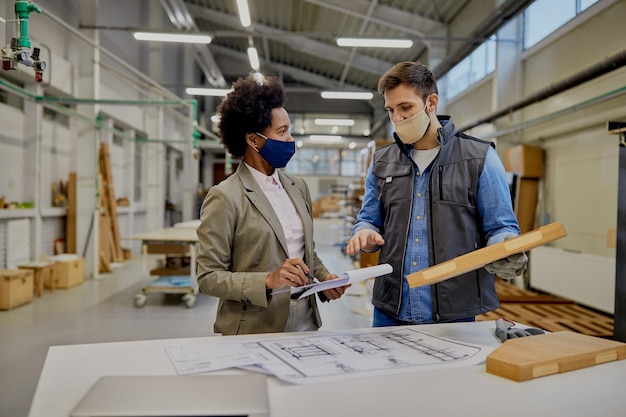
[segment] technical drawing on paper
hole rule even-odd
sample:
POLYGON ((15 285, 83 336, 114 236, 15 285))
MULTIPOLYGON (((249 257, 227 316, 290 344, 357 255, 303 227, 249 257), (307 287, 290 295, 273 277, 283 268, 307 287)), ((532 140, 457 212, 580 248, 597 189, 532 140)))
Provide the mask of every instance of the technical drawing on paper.
POLYGON ((393 329, 385 328, 378 332, 358 334, 346 334, 330 336, 320 336, 298 337, 268 341, 259 341, 258 345, 278 358, 289 367, 272 370, 278 377, 283 379, 326 377, 367 372, 368 373, 404 368, 411 368, 415 370, 419 367, 438 366, 466 361, 478 355, 481 350, 479 346, 468 345, 437 337, 412 329, 393 329))

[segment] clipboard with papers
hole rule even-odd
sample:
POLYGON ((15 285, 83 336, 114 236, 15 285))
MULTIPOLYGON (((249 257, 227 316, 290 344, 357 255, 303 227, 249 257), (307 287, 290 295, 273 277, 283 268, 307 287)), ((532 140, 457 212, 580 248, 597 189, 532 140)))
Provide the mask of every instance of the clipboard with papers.
POLYGON ((318 292, 363 281, 370 278, 374 278, 391 273, 393 269, 391 265, 387 263, 353 270, 342 273, 339 277, 335 279, 318 282, 297 287, 280 288, 272 291, 273 295, 285 292, 290 292, 292 295, 301 292, 302 294, 298 298, 300 299, 318 292))

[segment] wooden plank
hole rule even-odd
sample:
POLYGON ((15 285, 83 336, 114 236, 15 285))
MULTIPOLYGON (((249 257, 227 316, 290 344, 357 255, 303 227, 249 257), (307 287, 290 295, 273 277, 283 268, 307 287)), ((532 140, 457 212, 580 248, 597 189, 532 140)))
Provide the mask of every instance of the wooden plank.
POLYGON ((100 145, 100 172, 103 174, 106 206, 111 220, 111 226, 114 250, 113 255, 114 262, 122 262, 124 259, 121 247, 116 200, 113 181, 112 171, 110 161, 110 156, 107 142, 100 145))
POLYGON ((486 367, 487 372, 520 382, 543 376, 566 372, 626 358, 626 343, 612 341, 572 332, 556 332, 508 340, 487 356, 486 367))
POLYGON ((110 240, 111 242, 110 233, 110 224, 108 216, 101 213, 99 217, 99 243, 99 256, 100 260, 99 265, 99 272, 110 272, 110 263, 112 259, 111 247, 110 240))
POLYGON ((186 254, 189 250, 189 245, 185 244, 163 243, 162 244, 156 243, 151 243, 146 245, 146 254, 186 254))
POLYGON ((411 288, 426 285, 430 285, 478 269, 490 263, 514 254, 520 253, 545 244, 561 238, 567 235, 564 225, 559 222, 555 222, 523 234, 515 238, 468 253, 417 272, 406 276, 411 288))
POLYGON ((100 250, 99 255, 99 272, 110 272, 111 270, 110 264, 108 259, 104 252, 100 250))
POLYGON ((114 254, 112 248, 112 236, 110 215, 106 207, 106 202, 102 173, 99 173, 99 205, 98 228, 99 272, 110 272, 110 262, 115 262, 114 254))
POLYGON ((550 295, 523 296, 500 296, 499 294, 498 298, 501 303, 513 303, 536 304, 574 304, 574 301, 572 300, 561 298, 550 295))
POLYGON ((67 208, 66 225, 65 248, 65 253, 76 253, 77 249, 76 238, 76 225, 77 203, 77 181, 76 172, 70 172, 68 177, 67 196, 67 208))
POLYGON ((198 237, 195 229, 183 227, 171 227, 169 228, 161 229, 128 236, 124 239, 136 240, 140 240, 144 242, 185 242, 192 243, 198 241, 198 237))
POLYGON ((150 276, 167 276, 190 275, 190 266, 185 268, 157 268, 150 270, 150 276))

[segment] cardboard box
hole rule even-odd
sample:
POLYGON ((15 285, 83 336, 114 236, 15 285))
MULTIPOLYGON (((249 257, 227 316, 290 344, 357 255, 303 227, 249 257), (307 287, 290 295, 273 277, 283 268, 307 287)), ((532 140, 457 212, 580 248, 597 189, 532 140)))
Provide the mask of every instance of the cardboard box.
POLYGON ((515 201, 515 212, 519 225, 521 233, 525 233, 534 229, 535 220, 538 200, 539 180, 532 178, 521 178, 519 181, 515 201))
POLYGON ((372 253, 360 252, 359 255, 359 266, 360 268, 369 267, 373 266, 378 265, 378 262, 380 251, 377 251, 372 253))
POLYGON ((0 270, 0 310, 9 310, 15 307, 30 303, 33 299, 34 285, 33 272, 30 270, 0 270))
POLYGON ((506 171, 515 173, 524 178, 541 178, 543 173, 543 148, 534 146, 524 145, 517 145, 506 150, 504 156, 504 166, 506 171))
POLYGON ((319 200, 315 200, 313 201, 312 202, 312 215, 315 219, 316 218, 320 217, 321 213, 321 205, 319 200))
POLYGON ((83 258, 77 255, 67 254, 62 254, 49 257, 47 259, 55 262, 56 287, 64 289, 71 288, 82 284, 84 280, 84 275, 83 258))
POLYGON ((337 212, 339 209, 339 204, 340 199, 338 196, 328 195, 323 195, 319 200, 321 213, 332 212, 337 212))

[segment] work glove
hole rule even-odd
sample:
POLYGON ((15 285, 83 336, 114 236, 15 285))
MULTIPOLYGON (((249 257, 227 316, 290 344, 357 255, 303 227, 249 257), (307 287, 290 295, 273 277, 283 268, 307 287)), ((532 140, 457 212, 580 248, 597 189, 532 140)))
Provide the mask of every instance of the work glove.
MULTIPOLYGON (((489 272, 501 278, 510 280, 519 276, 526 270, 528 259, 525 253, 517 253, 519 254, 514 254, 486 265, 484 268, 489 272)), ((486 246, 489 246, 518 236, 510 232, 504 234, 496 235, 489 239, 486 246)))
POLYGON ((489 272, 503 279, 512 279, 521 275, 526 270, 528 258, 525 253, 518 253, 485 265, 485 269, 489 272))
POLYGON ((527 328, 523 329, 519 328, 515 328, 515 323, 507 319, 502 318, 498 318, 496 321, 495 335, 504 343, 506 340, 516 338, 530 336, 539 334, 543 334, 546 332, 544 330, 537 328, 527 328))

